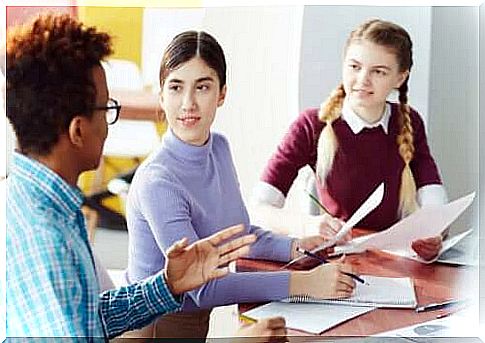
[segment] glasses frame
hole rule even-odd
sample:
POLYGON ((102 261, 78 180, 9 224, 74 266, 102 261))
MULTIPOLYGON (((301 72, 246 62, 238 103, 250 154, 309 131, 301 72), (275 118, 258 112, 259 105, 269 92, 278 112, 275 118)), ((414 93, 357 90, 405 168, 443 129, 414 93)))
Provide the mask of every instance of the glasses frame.
POLYGON ((106 113, 110 110, 116 109, 116 115, 114 119, 115 120, 109 121, 106 115, 107 124, 110 125, 116 123, 119 118, 121 110, 121 104, 116 99, 110 98, 109 97, 108 102, 113 102, 114 104, 115 105, 108 106, 104 106, 94 107, 93 110, 104 110, 107 112, 106 113))

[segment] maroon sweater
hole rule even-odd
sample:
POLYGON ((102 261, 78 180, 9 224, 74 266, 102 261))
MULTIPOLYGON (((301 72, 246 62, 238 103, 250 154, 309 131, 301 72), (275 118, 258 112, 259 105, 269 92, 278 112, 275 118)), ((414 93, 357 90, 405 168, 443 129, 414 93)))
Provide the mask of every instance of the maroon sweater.
MULTIPOLYGON (((381 204, 356 226, 382 230, 387 228, 398 220, 399 191, 404 163, 398 151, 396 140, 399 130, 397 104, 391 104, 391 113, 387 135, 380 126, 375 128, 365 128, 356 135, 341 117, 332 124, 338 141, 338 147, 331 170, 326 178, 326 187, 317 186, 322 204, 336 217, 346 221, 381 182, 385 182, 385 195, 381 204)), ((318 109, 313 108, 303 111, 293 123, 263 172, 261 180, 277 188, 286 196, 300 168, 309 165, 315 172, 316 168, 318 139, 325 124, 318 119, 318 109)), ((414 135, 415 155, 410 165, 413 173, 417 188, 431 184, 442 184, 436 164, 429 151, 423 122, 418 113, 412 110, 411 118, 414 135)))

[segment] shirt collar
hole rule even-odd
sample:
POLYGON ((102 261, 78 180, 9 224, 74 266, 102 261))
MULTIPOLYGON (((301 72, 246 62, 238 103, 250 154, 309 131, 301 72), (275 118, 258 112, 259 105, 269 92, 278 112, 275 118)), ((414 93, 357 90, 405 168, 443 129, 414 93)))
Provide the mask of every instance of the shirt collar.
POLYGON ((358 134, 365 128, 373 128, 381 126, 386 134, 388 134, 388 130, 389 122, 391 111, 390 104, 386 102, 385 107, 384 114, 378 122, 370 124, 357 115, 351 108, 349 103, 344 99, 342 110, 342 119, 346 121, 349 126, 354 134, 358 134))
POLYGON ((12 162, 12 174, 22 179, 27 184, 32 185, 32 191, 40 191, 43 195, 51 203, 50 205, 63 213, 67 215, 75 214, 80 208, 84 199, 82 192, 76 187, 72 186, 52 170, 43 164, 20 153, 14 152, 12 162))

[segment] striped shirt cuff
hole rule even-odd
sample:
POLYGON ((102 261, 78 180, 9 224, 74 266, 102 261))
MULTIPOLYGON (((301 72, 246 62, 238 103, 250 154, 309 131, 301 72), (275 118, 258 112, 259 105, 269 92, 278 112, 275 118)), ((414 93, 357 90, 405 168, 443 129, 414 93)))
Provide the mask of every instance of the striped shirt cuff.
POLYGON ((149 296, 148 297, 147 304, 150 309, 154 311, 153 313, 175 312, 181 309, 183 304, 184 294, 176 296, 172 294, 169 288, 163 271, 162 271, 151 278, 146 280, 146 284, 149 296))

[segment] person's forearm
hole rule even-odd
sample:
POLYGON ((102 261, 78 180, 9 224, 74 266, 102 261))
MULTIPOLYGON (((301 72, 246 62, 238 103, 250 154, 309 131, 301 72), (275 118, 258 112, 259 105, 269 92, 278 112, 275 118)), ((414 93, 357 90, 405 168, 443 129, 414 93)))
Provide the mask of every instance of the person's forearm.
POLYGON ((100 308, 103 319, 106 325, 107 331, 109 338, 115 337, 126 331, 143 327, 151 322, 157 316, 176 311, 181 308, 181 301, 182 297, 174 297, 170 290, 162 272, 154 276, 137 283, 122 287, 118 289, 106 291, 100 294, 100 308))
POLYGON ((263 229, 254 225, 250 225, 248 233, 256 235, 257 241, 253 243, 250 249, 249 258, 286 262, 290 260, 292 255, 292 245, 295 239, 286 235, 276 233, 272 231, 263 229))
POLYGON ((205 309, 237 303, 259 302, 280 300, 288 296, 289 282, 289 276, 290 272, 285 270, 270 272, 252 272, 230 273, 223 278, 210 281, 199 289, 193 291, 187 292, 187 296, 191 298, 193 304, 186 300, 188 306, 184 306, 184 310, 193 310, 191 306, 195 305, 198 308, 205 309))

